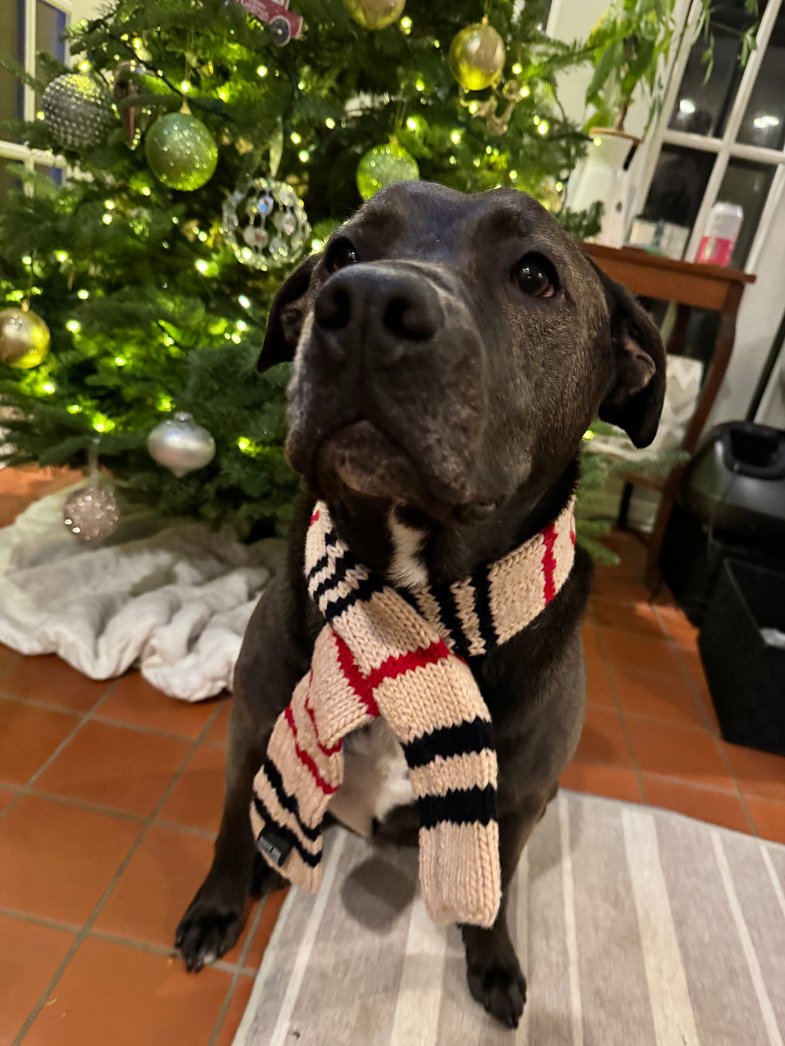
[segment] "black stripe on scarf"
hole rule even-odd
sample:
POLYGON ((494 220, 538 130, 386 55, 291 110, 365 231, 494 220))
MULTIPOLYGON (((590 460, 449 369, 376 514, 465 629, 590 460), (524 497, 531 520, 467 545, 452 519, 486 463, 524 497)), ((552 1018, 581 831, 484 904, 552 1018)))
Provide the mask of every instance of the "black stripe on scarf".
MULTIPOLYGON (((306 864, 313 868, 317 867, 321 861, 321 852, 314 854, 305 849, 295 833, 272 817, 260 797, 254 791, 253 798, 254 806, 258 814, 265 822, 265 827, 269 825, 273 826, 276 833, 286 840, 292 848, 296 849, 299 855, 306 864)), ((264 827, 259 834, 264 833, 264 827)))
POLYGON ((470 721, 463 721, 455 725, 438 728, 413 740, 403 746, 404 753, 409 769, 415 769, 426 765, 439 756, 445 758, 479 752, 486 749, 494 749, 494 739, 492 725, 486 720, 478 717, 470 721))
POLYGON ((441 622, 446 629, 453 644, 456 653, 465 659, 469 654, 469 644, 462 625, 455 596, 450 586, 443 583, 436 583, 431 585, 431 592, 439 606, 441 622))
POLYGON ((295 818, 302 833, 310 842, 317 843, 322 833, 322 825, 313 828, 304 823, 300 814, 299 807, 296 797, 292 796, 285 790, 281 775, 276 765, 268 755, 262 764, 262 768, 281 806, 295 818))
POLYGON ((493 620, 490 602, 490 579, 488 567, 481 567, 471 576, 471 582, 475 593, 474 608, 479 626, 480 634, 486 652, 498 646, 499 642, 493 620))
POLYGON ((374 575, 358 582, 355 589, 340 599, 328 602, 320 609, 326 621, 330 623, 357 602, 369 600, 373 594, 382 590, 384 586, 383 581, 374 575))
MULTIPOLYGON (((330 559, 329 554, 325 553, 318 559, 310 569, 305 572, 306 583, 310 584, 311 579, 324 568, 329 565, 330 559)), ((330 530, 325 534, 324 543, 326 547, 333 546, 336 542, 336 536, 334 531, 330 530)))
POLYGON ((485 826, 497 819, 496 794, 495 790, 490 784, 483 788, 475 786, 470 789, 460 789, 450 790, 443 796, 427 795, 418 799, 418 806, 421 828, 428 829, 445 822, 460 824, 476 823, 485 826))
POLYGON ((330 560, 328 555, 324 554, 317 560, 311 569, 306 572, 306 581, 309 586, 314 576, 329 565, 330 560))
POLYGON ((414 609, 420 617, 424 616, 416 597, 415 593, 406 588, 396 588, 394 590, 398 595, 414 609))
POLYGON ((337 585, 340 581, 344 579, 348 571, 357 567, 357 561, 348 548, 341 557, 341 558, 335 561, 333 572, 324 579, 312 590, 311 595, 314 601, 318 601, 320 597, 337 585))

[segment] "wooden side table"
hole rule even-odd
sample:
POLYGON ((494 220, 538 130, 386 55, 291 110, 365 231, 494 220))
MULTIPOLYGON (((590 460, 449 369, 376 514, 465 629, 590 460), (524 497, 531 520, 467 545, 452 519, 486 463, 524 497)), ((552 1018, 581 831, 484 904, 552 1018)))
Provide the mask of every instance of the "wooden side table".
MULTIPOLYGON (((738 270, 674 260, 629 247, 618 249, 587 243, 582 248, 605 272, 635 295, 677 304, 676 323, 667 345, 668 354, 683 354, 688 321, 693 307, 719 312, 720 323, 712 353, 704 375, 698 402, 683 439, 682 448, 691 454, 695 449, 726 372, 735 340, 737 316, 745 286, 755 281, 756 276, 738 270)), ((630 474, 626 477, 625 496, 627 506, 634 485, 639 484, 661 490, 662 494, 647 552, 646 582, 653 591, 661 580, 658 564, 660 551, 683 468, 676 467, 664 480, 630 474)))

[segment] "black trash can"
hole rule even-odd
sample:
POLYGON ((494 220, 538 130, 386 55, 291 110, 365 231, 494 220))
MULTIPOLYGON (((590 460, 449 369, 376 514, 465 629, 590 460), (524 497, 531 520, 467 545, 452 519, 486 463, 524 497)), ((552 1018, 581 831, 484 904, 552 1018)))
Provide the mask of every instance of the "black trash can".
POLYGON ((718 579, 711 596, 699 637, 699 649, 723 737, 730 742, 785 755, 785 573, 727 559, 721 566, 718 579))
POLYGON ((729 422, 712 430, 702 447, 685 469, 663 543, 659 561, 662 575, 693 624, 701 625, 723 560, 730 558, 785 570, 785 431, 749 422, 729 422))

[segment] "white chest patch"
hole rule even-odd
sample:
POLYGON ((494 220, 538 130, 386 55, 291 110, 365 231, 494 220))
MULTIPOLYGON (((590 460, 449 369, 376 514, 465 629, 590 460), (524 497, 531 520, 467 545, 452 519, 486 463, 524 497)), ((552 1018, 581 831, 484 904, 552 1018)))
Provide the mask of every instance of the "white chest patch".
POLYGON ((381 821, 397 806, 410 804, 414 798, 403 750, 385 719, 377 719, 368 727, 354 732, 347 737, 344 747, 344 781, 338 792, 332 797, 329 808, 335 817, 356 832, 367 837, 371 832, 373 820, 381 821))
POLYGON ((425 585, 428 579, 425 565, 422 558, 422 546, 425 539, 425 532, 409 526, 399 519, 395 509, 391 509, 388 518, 388 522, 393 548, 393 553, 388 573, 390 581, 401 587, 412 588, 425 585))

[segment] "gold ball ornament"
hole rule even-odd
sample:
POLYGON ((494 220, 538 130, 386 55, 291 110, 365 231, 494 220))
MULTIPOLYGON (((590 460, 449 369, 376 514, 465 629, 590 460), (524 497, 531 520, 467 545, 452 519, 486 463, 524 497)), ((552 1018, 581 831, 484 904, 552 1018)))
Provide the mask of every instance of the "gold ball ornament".
POLYGON ((489 23, 481 22, 466 27, 455 36, 450 47, 449 62, 452 73, 463 88, 468 91, 478 91, 489 87, 498 81, 503 71, 506 59, 506 47, 500 34, 489 23))
POLYGON ((419 168, 416 161, 407 150, 396 141, 372 148, 362 156, 357 166, 356 181, 359 192, 364 200, 368 200, 381 189, 398 182, 415 180, 419 179, 419 168))
POLYGON ((145 139, 145 156, 152 172, 159 182, 170 188, 185 191, 192 191, 200 188, 210 180, 217 166, 218 150, 214 137, 204 123, 190 114, 178 112, 159 117, 147 133, 145 139))
POLYGON ((355 22, 365 29, 372 30, 380 30, 398 21, 403 13, 406 0, 345 0, 346 9, 355 22))
POLYGON ((8 308, 0 311, 0 361, 14 368, 21 369, 29 369, 37 366, 48 356, 51 340, 50 330, 44 320, 33 311, 16 308, 8 308))

